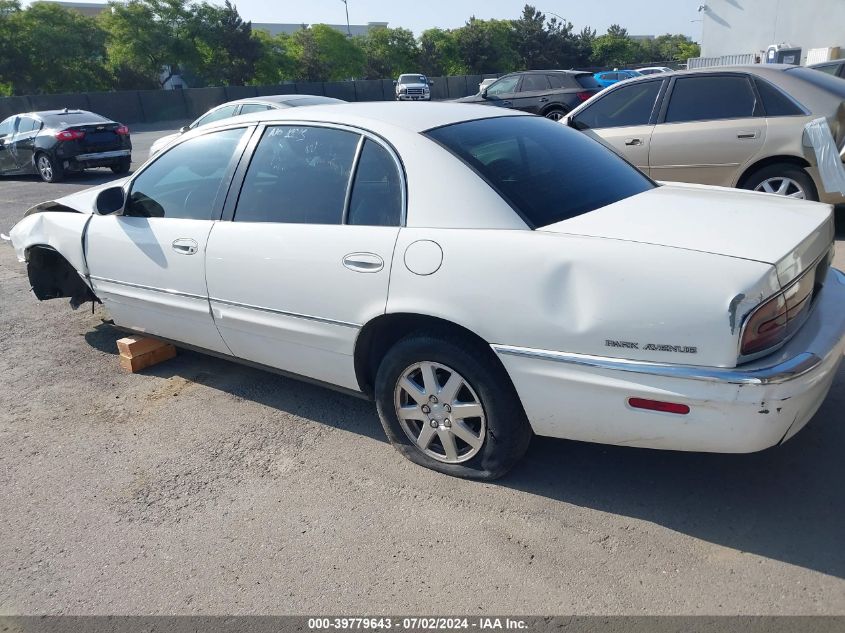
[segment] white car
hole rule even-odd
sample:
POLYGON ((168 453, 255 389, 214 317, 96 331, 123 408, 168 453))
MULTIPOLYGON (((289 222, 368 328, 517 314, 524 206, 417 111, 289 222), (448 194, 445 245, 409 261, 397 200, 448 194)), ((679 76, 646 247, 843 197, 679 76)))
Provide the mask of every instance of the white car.
POLYGON ((387 435, 403 456, 447 474, 486 479, 502 475, 524 454, 532 434, 595 442, 688 451, 751 452, 778 444, 802 429, 823 401, 839 366, 845 344, 845 275, 830 267, 835 232, 830 206, 752 192, 687 185, 658 185, 599 143, 554 121, 501 109, 457 104, 360 103, 261 113, 230 119, 189 132, 127 179, 37 206, 13 228, 11 238, 39 299, 68 296, 73 304, 102 300, 117 326, 374 398, 387 435))
POLYGON ((654 66, 656 67, 651 67, 639 68, 635 69, 642 75, 660 74, 673 72, 673 69, 666 67, 654 66))
POLYGON ((286 108, 346 103, 339 99, 317 95, 297 94, 284 94, 255 97, 251 97, 228 102, 212 108, 190 124, 181 128, 177 133, 167 135, 156 140, 151 146, 149 152, 149 158, 159 152, 170 143, 184 133, 201 126, 235 116, 286 108))

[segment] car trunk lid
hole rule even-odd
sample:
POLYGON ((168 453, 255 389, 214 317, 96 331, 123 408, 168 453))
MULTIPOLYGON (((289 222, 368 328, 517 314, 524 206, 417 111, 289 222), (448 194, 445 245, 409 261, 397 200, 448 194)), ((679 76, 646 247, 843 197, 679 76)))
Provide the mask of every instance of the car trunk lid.
POLYGON ((647 243, 763 262, 776 266, 781 285, 785 286, 830 251, 834 240, 832 206, 747 191, 688 184, 670 183, 582 215, 539 229, 545 231, 647 243))
POLYGON ((93 123, 87 124, 77 125, 67 128, 69 130, 83 132, 84 136, 78 141, 80 149, 86 152, 99 152, 120 149, 123 144, 122 136, 118 133, 118 129, 122 127, 119 123, 93 123))

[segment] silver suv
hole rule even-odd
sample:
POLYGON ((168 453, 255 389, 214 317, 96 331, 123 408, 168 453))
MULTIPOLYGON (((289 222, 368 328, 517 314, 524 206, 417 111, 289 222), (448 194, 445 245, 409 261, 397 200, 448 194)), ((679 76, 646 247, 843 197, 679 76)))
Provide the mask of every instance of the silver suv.
POLYGON ((431 91, 430 86, 432 83, 425 75, 419 74, 402 74, 397 81, 394 81, 396 100, 422 100, 429 101, 431 98, 431 91))

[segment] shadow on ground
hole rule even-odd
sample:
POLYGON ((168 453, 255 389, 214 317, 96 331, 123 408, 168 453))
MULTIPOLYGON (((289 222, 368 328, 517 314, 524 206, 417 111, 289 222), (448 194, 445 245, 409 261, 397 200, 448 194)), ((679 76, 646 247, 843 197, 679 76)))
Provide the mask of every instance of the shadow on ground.
MULTIPOLYGON (((82 172, 65 174, 64 178, 59 182, 63 184, 77 184, 91 187, 110 182, 114 180, 124 178, 132 174, 132 171, 125 174, 115 174, 107 169, 90 169, 82 172)), ((3 176, 0 181, 32 182, 36 183, 41 182, 41 178, 37 175, 21 175, 17 176, 3 176)), ((66 192, 61 195, 67 195, 66 192)))
MULTIPOLYGON (((845 406, 841 388, 845 381, 845 366, 842 366, 830 397, 812 423, 785 445, 747 456, 670 452, 599 445, 536 437, 524 461, 498 485, 580 506, 641 519, 716 544, 845 578, 845 458, 845 426, 839 413, 845 406)), ((163 377, 180 376, 248 400, 384 442, 384 436, 372 404, 353 397, 199 353, 181 352, 178 358, 144 372, 163 377)), ((116 353, 115 340, 124 335, 106 323, 85 335, 90 345, 105 352, 116 353)))

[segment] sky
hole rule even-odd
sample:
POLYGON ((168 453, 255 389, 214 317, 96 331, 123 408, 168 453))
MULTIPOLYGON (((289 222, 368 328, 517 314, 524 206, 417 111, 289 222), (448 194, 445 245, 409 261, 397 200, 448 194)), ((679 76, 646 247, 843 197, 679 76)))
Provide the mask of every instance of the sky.
MULTIPOLYGON (((553 12, 572 22, 578 32, 585 26, 594 27, 601 35, 613 22, 622 25, 633 35, 658 35, 669 32, 686 34, 696 40, 700 40, 701 24, 697 10, 700 0, 538 0, 531 3, 550 17, 553 12)), ((519 17, 526 0, 348 0, 349 19, 352 24, 363 24, 371 21, 388 22, 390 27, 407 27, 417 35, 431 27, 454 28, 462 26, 471 15, 484 19, 510 19, 519 17)), ((323 23, 344 24, 346 19, 342 0, 234 0, 242 17, 256 22, 305 23, 323 23)), ((216 4, 222 4, 223 0, 212 0, 216 4)))

